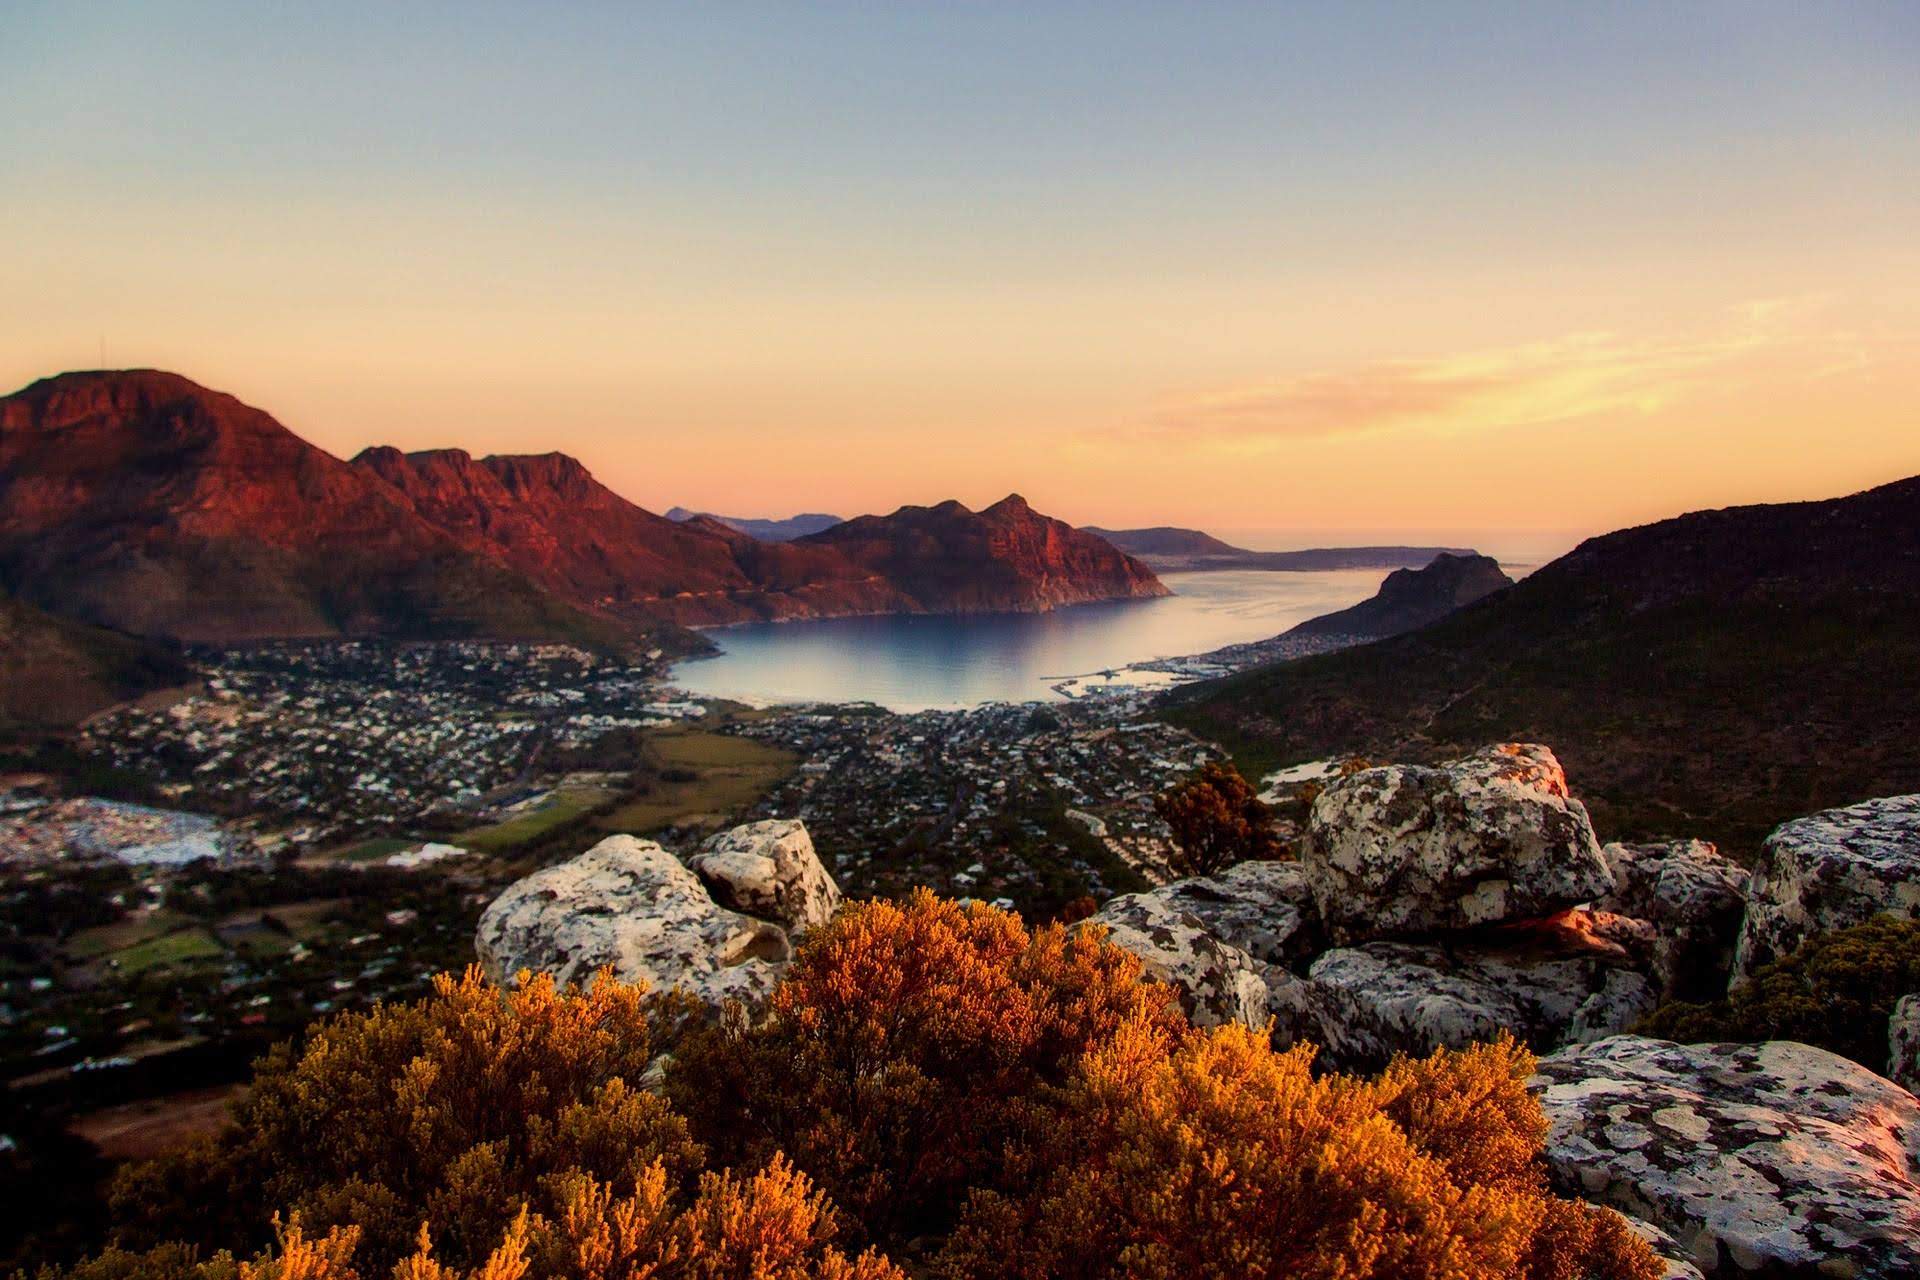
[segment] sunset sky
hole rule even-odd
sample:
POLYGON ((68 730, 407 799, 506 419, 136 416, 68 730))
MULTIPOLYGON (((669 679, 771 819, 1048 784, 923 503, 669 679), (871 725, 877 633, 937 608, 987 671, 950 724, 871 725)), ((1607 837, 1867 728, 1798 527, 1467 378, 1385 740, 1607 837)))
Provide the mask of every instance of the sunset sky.
POLYGON ((1832 495, 1920 471, 1920 4, 1237 5, 43 5, 12 0, 0 8, 0 372, 6 391, 65 368, 148 364, 236 393, 337 454, 372 444, 574 454, 634 501, 754 515, 879 510, 954 496, 978 506, 1013 490, 1075 522, 1189 524, 1218 530, 1590 532, 1714 504, 1832 495))

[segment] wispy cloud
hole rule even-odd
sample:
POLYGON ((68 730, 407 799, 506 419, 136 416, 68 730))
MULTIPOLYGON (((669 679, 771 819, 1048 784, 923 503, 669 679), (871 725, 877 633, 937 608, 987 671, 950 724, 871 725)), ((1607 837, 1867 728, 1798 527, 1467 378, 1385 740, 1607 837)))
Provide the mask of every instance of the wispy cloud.
POLYGON ((1716 333, 1660 339, 1631 339, 1614 332, 1590 332, 1506 348, 1431 359, 1380 361, 1349 368, 1304 373, 1260 383, 1172 396, 1152 408, 1138 428, 1138 434, 1253 448, 1303 440, 1402 430, 1457 434, 1655 413, 1744 361, 1791 348, 1816 348, 1825 367, 1859 354, 1845 346, 1847 335, 1811 335, 1794 327, 1815 300, 1776 299, 1743 304, 1716 333))

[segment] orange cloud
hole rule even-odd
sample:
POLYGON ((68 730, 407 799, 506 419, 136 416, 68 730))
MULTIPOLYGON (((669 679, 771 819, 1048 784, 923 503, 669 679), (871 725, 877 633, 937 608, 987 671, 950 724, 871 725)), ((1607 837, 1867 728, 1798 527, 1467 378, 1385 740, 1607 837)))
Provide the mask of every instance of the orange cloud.
POLYGON ((1149 412, 1135 434, 1254 448, 1300 440, 1406 430, 1447 434, 1548 425, 1612 415, 1644 415, 1658 411, 1737 364, 1779 351, 1816 347, 1827 369, 1840 351, 1849 362, 1863 358, 1847 334, 1800 334, 1784 325, 1808 305, 1792 300, 1768 300, 1736 308, 1724 331, 1707 337, 1631 340, 1614 333, 1577 334, 1555 340, 1434 359, 1380 361, 1344 370, 1313 372, 1257 384, 1171 397, 1149 412))

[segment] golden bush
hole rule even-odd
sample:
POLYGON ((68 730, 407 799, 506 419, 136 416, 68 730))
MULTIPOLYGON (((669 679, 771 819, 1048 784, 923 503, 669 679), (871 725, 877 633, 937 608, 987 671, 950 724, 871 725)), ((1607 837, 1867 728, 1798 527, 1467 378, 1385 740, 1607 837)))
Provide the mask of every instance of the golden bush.
POLYGON ((1195 1032, 1165 989, 1097 931, 1029 930, 1010 914, 917 893, 903 903, 856 903, 811 936, 759 1022, 737 1018, 685 1035, 684 1010, 603 975, 582 991, 533 977, 504 992, 472 973, 440 979, 431 999, 334 1018, 264 1061, 228 1132, 121 1178, 117 1245, 52 1280, 906 1280, 876 1246, 943 1280, 1260 1277, 1534 1280, 1653 1280, 1660 1268, 1616 1214, 1552 1197, 1539 1158, 1546 1123, 1525 1084, 1533 1059, 1511 1040, 1396 1063, 1374 1080, 1312 1073, 1310 1048, 1276 1053, 1265 1036, 1238 1026, 1195 1032), (670 1028, 676 1036, 668 1099, 635 1087, 670 1028))
POLYGON ((1143 980, 1138 959, 1093 937, 1051 925, 1029 932, 1015 915, 978 904, 962 906, 919 890, 904 902, 855 903, 808 939, 774 996, 768 1019, 749 1030, 716 1029, 685 1044, 669 1076, 670 1093, 722 1161, 752 1163, 781 1150, 821 1183, 874 1239, 898 1241, 944 1229, 969 1186, 996 1178, 1007 1153, 1035 1123, 1044 1091, 1067 1080, 1082 1054, 1132 1019, 1178 1034, 1186 1026, 1167 988, 1143 980))

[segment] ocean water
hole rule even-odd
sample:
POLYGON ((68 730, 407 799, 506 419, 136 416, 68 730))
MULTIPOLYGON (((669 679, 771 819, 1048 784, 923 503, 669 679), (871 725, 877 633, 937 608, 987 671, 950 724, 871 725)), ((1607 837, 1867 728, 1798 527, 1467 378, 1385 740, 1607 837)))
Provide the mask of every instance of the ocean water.
POLYGON ((722 655, 683 663, 674 670, 674 682, 693 693, 754 703, 870 701, 897 711, 971 707, 988 702, 1056 699, 1052 686, 1067 677, 1090 675, 1155 658, 1179 657, 1275 635, 1306 619, 1360 602, 1376 592, 1386 570, 1325 572, 1235 571, 1160 575, 1175 595, 1163 599, 1082 605, 1037 615, 1016 614, 967 617, 890 616, 744 625, 708 631, 722 655))

